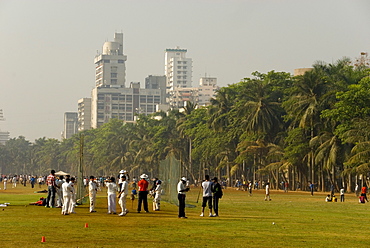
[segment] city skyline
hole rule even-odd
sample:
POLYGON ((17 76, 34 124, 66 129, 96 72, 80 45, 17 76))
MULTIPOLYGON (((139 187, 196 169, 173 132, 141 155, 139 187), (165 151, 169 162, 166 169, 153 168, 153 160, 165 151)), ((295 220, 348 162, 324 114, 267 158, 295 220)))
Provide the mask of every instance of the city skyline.
POLYGON ((11 139, 22 135, 31 141, 43 137, 60 139, 63 128, 63 116, 65 112, 77 112, 77 103, 80 98, 91 97, 91 90, 95 87, 94 58, 104 42, 110 40, 114 32, 123 32, 123 53, 127 55, 126 68, 126 87, 131 82, 140 82, 143 88, 147 75, 164 75, 164 49, 180 47, 188 50, 187 56, 193 60, 193 86, 198 86, 200 77, 205 75, 217 78, 219 87, 237 83, 255 71, 266 72, 273 70, 293 73, 296 68, 311 67, 315 61, 333 62, 344 57, 356 58, 363 52, 370 52, 370 33, 366 31, 370 21, 370 2, 363 0, 330 0, 325 1, 275 0, 258 1, 252 0, 196 0, 182 1, 175 0, 141 1, 103 1, 75 1, 71 2, 38 0, 31 1, 21 0, 0 0, 0 51, 3 57, 0 63, 0 109, 3 109, 5 121, 0 122, 0 131, 9 131, 11 139))

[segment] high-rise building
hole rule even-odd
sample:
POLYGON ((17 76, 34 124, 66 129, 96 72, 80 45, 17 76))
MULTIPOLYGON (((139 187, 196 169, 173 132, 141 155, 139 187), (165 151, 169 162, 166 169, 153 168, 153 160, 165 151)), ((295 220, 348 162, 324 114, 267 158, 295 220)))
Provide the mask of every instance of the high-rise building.
POLYGON ((104 85, 95 87, 92 91, 91 120, 91 124, 92 128, 98 128, 103 124, 109 122, 110 119, 115 118, 125 121, 134 121, 135 114, 150 114, 156 112, 156 105, 161 103, 161 89, 140 89, 140 82, 131 82, 129 88, 115 87, 112 85, 104 85))
POLYGON ((149 75, 149 76, 145 78, 145 89, 157 89, 161 90, 161 104, 166 104, 166 76, 159 76, 149 75))
POLYGON ((64 130, 62 134, 63 139, 67 139, 71 137, 78 132, 78 113, 74 112, 65 112, 64 117, 64 130))
MULTIPOLYGON (((1 131, 0 129, 0 145, 5 145, 5 144, 9 139, 9 132, 5 131, 1 131)), ((0 121, 5 121, 5 118, 3 116, 3 111, 4 110, 0 109, 0 121)))
POLYGON ((205 106, 209 104, 210 103, 210 99, 215 97, 216 95, 216 93, 219 88, 217 85, 217 78, 207 77, 201 77, 200 79, 198 91, 198 105, 201 106, 205 106))
POLYGON ((185 102, 189 101, 195 103, 199 102, 198 101, 198 88, 181 88, 177 87, 170 91, 169 90, 168 98, 170 107, 173 108, 182 108, 186 106, 185 102))
POLYGON ((125 87, 125 62, 127 58, 123 53, 123 33, 115 33, 115 37, 113 42, 105 42, 103 46, 103 53, 95 57, 96 73, 96 85, 91 94, 91 128, 97 128, 106 123, 112 118, 116 118, 123 121, 134 121, 135 114, 150 114, 156 112, 156 105, 160 104, 165 101, 166 80, 164 76, 149 76, 146 80, 146 88, 142 89, 139 82, 131 82, 128 88, 125 87))
POLYGON ((176 88, 188 88, 192 87, 192 58, 186 58, 187 49, 181 49, 177 47, 174 49, 165 49, 165 73, 167 84, 167 90, 170 91, 176 88))
POLYGON ((91 129, 91 98, 83 98, 79 100, 78 101, 78 131, 88 130, 91 129))
POLYGON ((168 92, 168 102, 171 108, 180 108, 185 107, 187 100, 200 106, 205 106, 210 103, 210 99, 216 96, 216 92, 219 88, 217 85, 217 78, 206 77, 202 77, 200 80, 199 87, 195 87, 183 88, 177 87, 172 90, 168 92))
POLYGON ((108 41, 104 43, 102 53, 95 56, 95 61, 94 59, 95 67, 95 80, 96 86, 107 85, 117 85, 125 87, 126 73, 126 67, 125 63, 127 59, 127 56, 123 54, 123 33, 115 33, 114 37, 114 41, 108 41))

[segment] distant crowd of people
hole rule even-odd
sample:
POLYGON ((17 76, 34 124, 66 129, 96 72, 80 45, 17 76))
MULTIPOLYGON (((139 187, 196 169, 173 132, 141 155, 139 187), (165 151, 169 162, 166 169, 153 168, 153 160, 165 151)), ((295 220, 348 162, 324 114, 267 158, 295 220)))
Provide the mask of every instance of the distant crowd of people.
POLYGON ((0 183, 3 183, 3 189, 6 190, 10 184, 12 188, 16 188, 18 184, 19 185, 24 185, 22 186, 26 187, 28 183, 33 189, 37 183, 41 189, 41 185, 45 185, 46 180, 46 176, 23 175, 22 174, 20 175, 1 175, 0 178, 0 183))
MULTIPOLYGON (((121 170, 116 177, 99 177, 91 176, 82 180, 87 194, 85 196, 89 195, 89 213, 95 213, 97 191, 101 191, 101 187, 106 187, 107 197, 108 214, 116 214, 116 197, 121 210, 118 216, 125 216, 129 211, 126 206, 129 195, 129 187, 131 186, 131 195, 132 205, 137 195, 138 199, 137 206, 137 214, 142 211, 149 212, 148 201, 148 195, 153 198, 153 211, 160 211, 161 196, 163 192, 162 181, 157 178, 152 178, 150 181, 148 174, 142 174, 138 181, 134 176, 131 182, 127 171, 121 170)), ((1 175, 0 180, 4 186, 5 191, 11 183, 12 188, 16 188, 18 184, 25 186, 29 183, 33 189, 36 183, 41 188, 45 184, 47 187, 47 197, 31 204, 43 206, 47 208, 61 208, 61 214, 64 215, 74 214, 77 204, 75 184, 76 184, 76 178, 66 175, 55 175, 55 170, 51 170, 50 175, 46 176, 18 175, 1 175)), ((219 201, 223 195, 223 188, 226 188, 226 181, 219 183, 217 177, 210 179, 210 175, 206 175, 200 186, 200 192, 202 192, 202 208, 200 216, 204 218, 207 205, 209 212, 209 217, 219 217, 219 201)), ((190 189, 188 180, 183 176, 177 184, 178 202, 179 211, 178 218, 187 218, 185 211, 186 194, 190 189)), ((234 186, 238 189, 246 189, 251 197, 253 189, 259 189, 261 185, 265 190, 265 201, 271 201, 270 194, 270 182, 258 181, 254 183, 249 181, 242 183, 237 179, 234 186)), ((359 198, 360 203, 368 202, 367 195, 367 188, 366 184, 360 189, 357 183, 355 190, 356 194, 359 198)), ((334 187, 332 184, 330 193, 325 199, 326 202, 338 202, 337 198, 334 194, 334 187)), ((312 196, 315 190, 315 183, 308 182, 308 188, 312 196)), ((343 187, 339 191, 341 203, 345 201, 345 191, 343 187)), ((289 184, 283 181, 279 184, 285 192, 288 192, 289 184)))

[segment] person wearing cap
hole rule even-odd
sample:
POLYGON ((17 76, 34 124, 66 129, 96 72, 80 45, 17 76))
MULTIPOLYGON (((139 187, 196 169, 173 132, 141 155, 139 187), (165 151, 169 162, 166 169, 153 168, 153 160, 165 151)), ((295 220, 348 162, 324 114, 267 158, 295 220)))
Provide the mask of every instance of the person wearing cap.
POLYGON ((119 216, 125 216, 128 212, 127 208, 126 207, 126 200, 128 193, 128 184, 126 180, 126 176, 124 175, 122 175, 120 179, 122 179, 122 184, 120 192, 118 196, 119 200, 119 204, 121 208, 121 214, 120 212, 119 216))
POLYGON ((186 185, 187 179, 184 177, 182 177, 179 182, 177 186, 178 195, 179 205, 179 211, 178 218, 187 218, 185 215, 185 206, 186 192, 190 191, 189 190, 188 186, 187 188, 186 185))
POLYGON ((213 199, 213 205, 214 213, 213 217, 218 217, 218 211, 219 199, 221 199, 223 194, 221 185, 218 183, 218 179, 219 178, 215 177, 211 180, 213 181, 212 187, 213 199))
POLYGON ((147 197, 148 193, 148 182, 146 179, 149 177, 145 174, 143 174, 139 177, 142 179, 138 182, 139 191, 138 198, 138 205, 137 212, 140 213, 141 211, 141 205, 143 205, 144 210, 147 214, 149 212, 148 207, 147 197))

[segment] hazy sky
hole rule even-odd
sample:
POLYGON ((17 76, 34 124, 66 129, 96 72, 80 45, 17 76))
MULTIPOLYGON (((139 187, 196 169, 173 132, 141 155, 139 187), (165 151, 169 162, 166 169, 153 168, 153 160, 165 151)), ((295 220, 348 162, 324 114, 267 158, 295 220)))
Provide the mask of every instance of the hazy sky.
POLYGON ((171 0, 123 0, 119 1, 103 0, 72 0, 68 1, 56 0, 0 0, 0 108, 4 111, 5 122, 0 122, 0 130, 9 131, 11 137, 25 136, 30 141, 43 137, 59 139, 63 126, 63 112, 77 111, 77 99, 90 96, 91 90, 94 86, 94 57, 105 41, 113 41, 114 32, 124 32, 124 52, 128 57, 126 64, 126 82, 139 81, 142 86, 147 75, 164 75, 164 49, 178 46, 188 49, 187 56, 193 59, 193 86, 197 86, 200 77, 205 75, 217 77, 220 87, 238 82, 255 71, 266 72, 273 70, 291 72, 296 68, 309 67, 317 60, 332 62, 344 57, 357 58, 362 51, 370 52, 370 0, 171 0))

